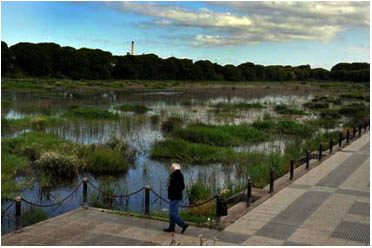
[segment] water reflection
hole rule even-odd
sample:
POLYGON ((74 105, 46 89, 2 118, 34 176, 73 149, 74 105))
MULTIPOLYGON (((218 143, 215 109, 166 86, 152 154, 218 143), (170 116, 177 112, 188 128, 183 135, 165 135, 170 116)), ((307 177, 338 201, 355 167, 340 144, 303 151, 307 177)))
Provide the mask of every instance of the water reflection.
MULTIPOLYGON (((296 96, 292 91, 286 92, 274 90, 268 90, 256 92, 252 89, 247 89, 226 93, 226 90, 220 90, 210 89, 210 91, 201 92, 183 91, 145 91, 122 92, 108 91, 92 97, 65 92, 64 98, 56 99, 47 99, 33 96, 29 94, 21 95, 4 95, 14 103, 10 111, 6 114, 4 118, 13 119, 22 118, 33 114, 46 113, 50 115, 59 116, 70 106, 78 103, 113 110, 116 105, 127 103, 143 103, 152 109, 145 115, 137 115, 133 113, 120 113, 121 117, 118 121, 99 121, 79 120, 67 121, 57 126, 47 128, 45 131, 78 144, 104 143, 114 136, 127 142, 134 149, 138 151, 134 165, 128 172, 115 178, 123 190, 127 192, 132 192, 148 184, 158 193, 167 198, 167 185, 169 173, 169 163, 151 160, 149 152, 155 141, 165 138, 159 124, 171 116, 179 116, 186 124, 198 121, 216 125, 250 123, 261 118, 266 114, 277 115, 272 111, 275 104, 281 103, 286 104, 299 108, 313 96, 307 92, 298 91, 296 96), (246 102, 250 103, 259 102, 267 106, 263 109, 253 109, 246 111, 238 111, 231 116, 224 116, 216 114, 209 105, 222 102, 246 102), (158 114, 160 121, 156 123, 152 122, 150 116, 158 114), (25 108, 26 104, 32 107, 25 108)), ((182 164, 186 185, 201 179, 215 185, 215 190, 225 188, 231 181, 245 183, 244 179, 233 165, 229 166, 224 166, 220 164, 198 165, 192 165, 182 164)), ((41 203, 53 202, 69 194, 83 177, 87 175, 91 183, 97 185, 101 182, 99 178, 89 174, 80 175, 72 182, 60 185, 50 190, 41 189, 37 182, 33 182, 32 188, 23 191, 22 195, 31 201, 41 203)), ((236 147, 235 151, 284 151, 286 141, 279 139, 255 145, 236 147)), ((82 191, 80 190, 63 205, 53 208, 46 209, 51 217, 79 207, 82 201, 82 191)), ((139 212, 143 211, 144 194, 143 192, 120 203, 117 208, 139 212)), ((160 211, 168 206, 164 202, 158 200, 151 194, 150 199, 152 211, 160 211)), ((2 223, 2 233, 7 232, 13 228, 13 222, 8 219, 2 223)), ((10 134, 10 138, 31 130, 22 130, 22 131, 10 134)), ((88 196, 95 190, 89 187, 88 196)), ((310 116, 301 118, 314 118, 310 116)), ((183 203, 187 202, 186 196, 183 203)))

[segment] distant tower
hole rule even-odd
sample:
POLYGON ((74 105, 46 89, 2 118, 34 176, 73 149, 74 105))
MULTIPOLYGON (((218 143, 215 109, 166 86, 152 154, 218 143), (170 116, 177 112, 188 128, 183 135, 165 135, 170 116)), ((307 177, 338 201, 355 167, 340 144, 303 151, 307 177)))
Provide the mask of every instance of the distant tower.
POLYGON ((131 44, 131 55, 134 55, 134 41, 132 41, 131 44))

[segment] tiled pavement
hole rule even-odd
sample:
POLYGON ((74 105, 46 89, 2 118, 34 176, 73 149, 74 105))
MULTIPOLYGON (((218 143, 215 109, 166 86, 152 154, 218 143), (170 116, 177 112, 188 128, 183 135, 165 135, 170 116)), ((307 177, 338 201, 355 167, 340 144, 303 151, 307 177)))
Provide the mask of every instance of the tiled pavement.
POLYGON ((225 231, 237 232, 248 234, 249 238, 241 244, 246 245, 370 245, 370 208, 369 191, 370 180, 369 133, 361 138, 326 160, 320 165, 309 172, 244 216, 233 224, 227 227, 225 231))
MULTIPOLYGON (((289 245, 370 245, 370 214, 369 187, 370 183, 369 172, 370 167, 369 146, 370 135, 366 134, 310 171, 260 205, 220 232, 209 229, 190 227, 184 235, 177 234, 174 236, 175 244, 188 245, 200 245, 200 234, 205 245, 289 245)), ((88 210, 80 209, 68 213, 23 229, 21 233, 12 233, 2 236, 2 245, 171 245, 172 235, 161 231, 168 224, 160 221, 120 216, 115 214, 104 213, 93 209, 88 210)))

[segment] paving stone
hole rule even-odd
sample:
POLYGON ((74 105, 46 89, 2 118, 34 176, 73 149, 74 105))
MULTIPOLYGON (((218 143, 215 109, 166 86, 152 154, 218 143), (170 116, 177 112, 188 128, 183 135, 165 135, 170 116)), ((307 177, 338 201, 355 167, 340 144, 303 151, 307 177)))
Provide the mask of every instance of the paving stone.
POLYGON ((149 242, 145 242, 134 239, 121 237, 113 236, 109 237, 106 237, 99 242, 98 241, 97 245, 104 246, 137 246, 142 245, 149 242))
POLYGON ((274 218, 259 230, 258 230, 256 234, 262 236, 286 240, 311 214, 331 195, 325 192, 312 191, 308 191, 300 197, 274 218))
POLYGON ((370 151, 370 143, 368 143, 364 145, 360 150, 362 152, 364 152, 369 153, 370 151))
POLYGON ((351 222, 360 223, 369 225, 370 223, 370 217, 368 216, 357 215, 349 214, 348 214, 343 217, 342 221, 346 221, 351 222))
POLYGON ((217 232, 217 239, 223 242, 233 243, 236 244, 240 244, 246 240, 251 236, 247 234, 237 233, 227 231, 223 231, 221 232, 217 232))
POLYGON ((356 190, 363 191, 369 191, 369 186, 368 188, 370 173, 370 159, 368 158, 369 159, 365 160, 363 164, 357 169, 341 184, 339 188, 342 189, 356 190))
POLYGON ((277 246, 284 245, 282 244, 286 241, 272 238, 265 237, 257 235, 253 235, 253 236, 241 244, 241 245, 246 246, 277 246))
POLYGON ((312 245, 319 245, 330 237, 331 233, 332 232, 325 232, 317 230, 302 228, 303 227, 299 228, 289 237, 287 241, 289 241, 297 243, 312 245))
MULTIPOLYGON (((184 235, 174 234, 176 245, 200 245, 200 234, 204 241, 204 245, 223 245, 227 246, 236 245, 286 245, 290 246, 315 245, 346 245, 350 246, 369 245, 370 241, 369 192, 369 155, 366 147, 369 146, 369 134, 357 140, 350 145, 350 149, 353 153, 340 152, 329 158, 287 187, 278 192, 272 197, 252 210, 221 232, 209 229, 190 226, 184 235), (214 241, 215 237, 219 240, 214 241)), ((170 245, 172 234, 161 231, 168 226, 167 222, 123 216, 91 209, 79 209, 67 214, 59 216, 23 229, 21 233, 10 233, 2 236, 2 245, 110 245, 170 245)))
MULTIPOLYGON (((183 246, 200 246, 200 244, 201 242, 199 237, 195 237, 184 235, 175 234, 175 245, 178 246, 178 245, 183 246)), ((213 241, 208 239, 202 238, 203 246, 212 245, 213 243, 213 241)), ((168 244, 165 245, 169 245, 169 242, 168 244)))
POLYGON ((365 245, 369 246, 369 242, 367 243, 363 243, 354 241, 346 240, 345 245, 346 246, 367 246, 365 245))
POLYGON ((296 243, 297 242, 287 241, 285 242, 281 245, 286 246, 310 246, 308 244, 296 243))
POLYGON ((205 239, 211 239, 211 240, 215 238, 217 234, 218 231, 213 229, 203 228, 198 228, 193 226, 189 226, 189 227, 183 235, 195 237, 199 237, 199 235, 203 235, 201 236, 205 239))
POLYGON ((96 226, 95 231, 99 231, 103 233, 112 234, 118 234, 124 231, 125 230, 129 229, 131 227, 128 225, 119 224, 107 223, 102 223, 104 224, 98 225, 96 226))
POLYGON ((337 154, 324 161, 322 161, 321 165, 320 165, 313 169, 303 176, 295 181, 297 184, 301 184, 314 186, 315 185, 332 171, 335 169, 353 154, 343 153, 337 153, 337 154))
POLYGON ((334 188, 327 187, 317 186, 313 186, 311 189, 311 190, 316 191, 326 192, 331 193, 333 193, 338 189, 334 188))
POLYGON ((288 225, 271 222, 272 223, 268 223, 263 227, 256 232, 255 235, 277 239, 282 240, 286 240, 290 235, 296 231, 297 227, 288 225))
POLYGON ((17 245, 21 242, 25 240, 28 240, 33 238, 33 236, 31 235, 26 234, 22 233, 11 233, 12 234, 8 234, 6 237, 2 237, 1 242, 2 245, 10 246, 11 245, 17 245))
POLYGON ((354 190, 346 189, 337 189, 335 192, 335 193, 340 194, 346 195, 361 196, 368 197, 369 199, 370 193, 366 191, 364 191, 354 190))
POLYGON ((307 185, 301 184, 293 183, 291 184, 287 187, 292 188, 302 189, 306 190, 311 188, 313 186, 309 185, 307 185))
POLYGON ((333 237, 329 237, 328 239, 324 241, 321 245, 328 246, 345 246, 346 244, 346 240, 333 237))
POLYGON ((370 204, 368 203, 359 202, 355 202, 353 206, 350 209, 348 213, 356 215, 370 216, 370 204))
POLYGON ((240 219, 238 223, 237 222, 232 225, 231 225, 224 229, 227 231, 234 232, 243 233, 251 235, 255 233, 260 229, 266 224, 266 222, 254 221, 249 221, 240 219))
POLYGON ((332 234, 331 237, 337 238, 354 241, 363 243, 367 243, 369 241, 370 237, 370 229, 369 225, 365 224, 351 222, 343 221, 336 228, 332 234))
POLYGON ((339 166, 320 180, 317 184, 317 186, 330 187, 334 187, 336 188, 340 186, 356 169, 360 167, 363 163, 369 156, 370 155, 364 154, 352 154, 352 156, 347 159, 339 166))
POLYGON ((219 241, 217 241, 214 243, 212 241, 212 246, 214 244, 214 246, 236 246, 236 244, 232 243, 223 242, 219 241))
POLYGON ((131 227, 117 234, 120 236, 126 237, 129 238, 136 239, 141 241, 145 241, 154 242, 154 241, 158 235, 159 235, 164 232, 161 230, 156 230, 143 228, 135 227, 131 227))
POLYGON ((91 246, 106 245, 128 246, 129 245, 138 245, 142 242, 141 241, 127 238, 105 234, 99 233, 95 234, 97 235, 93 235, 87 239, 77 245, 91 246))

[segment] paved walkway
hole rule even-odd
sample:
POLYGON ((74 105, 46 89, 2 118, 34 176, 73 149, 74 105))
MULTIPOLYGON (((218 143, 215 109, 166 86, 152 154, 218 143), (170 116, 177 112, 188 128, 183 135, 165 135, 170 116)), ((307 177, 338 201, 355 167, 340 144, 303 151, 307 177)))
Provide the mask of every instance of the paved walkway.
POLYGON ((242 245, 369 245, 370 241, 370 141, 370 135, 366 134, 361 138, 334 155, 278 193, 225 229, 227 231, 251 235, 242 245))
MULTIPOLYGON (((200 238, 205 245, 355 245, 370 245, 370 204, 369 200, 370 190, 370 158, 369 154, 370 146, 370 135, 368 133, 328 159, 254 209, 220 232, 210 229, 190 227, 184 235, 177 234, 174 236, 175 244, 188 245, 200 245, 200 238)), ((115 214, 104 213, 93 209, 79 209, 25 228, 19 233, 12 233, 2 236, 2 245, 170 245, 172 241, 172 234, 160 231, 167 226, 166 222, 120 216, 115 214)))

